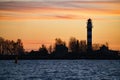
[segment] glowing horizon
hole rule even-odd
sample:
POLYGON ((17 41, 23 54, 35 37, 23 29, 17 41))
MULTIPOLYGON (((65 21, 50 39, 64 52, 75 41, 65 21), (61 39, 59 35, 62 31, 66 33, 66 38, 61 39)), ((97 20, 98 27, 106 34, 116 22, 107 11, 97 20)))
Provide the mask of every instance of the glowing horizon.
POLYGON ((1 0, 0 3, 0 36, 6 39, 15 40, 19 38, 23 40, 24 46, 26 50, 30 50, 32 49, 37 50, 41 45, 42 44, 49 45, 54 43, 54 39, 56 38, 60 38, 65 41, 68 42, 70 37, 75 37, 80 40, 86 40, 86 23, 88 18, 91 18, 93 23, 93 43, 98 43, 103 44, 108 41, 110 49, 113 49, 120 50, 120 32, 119 34, 120 26, 120 1, 118 0, 68 0, 62 0, 58 1, 54 0, 49 0, 45 1, 41 0, 25 0, 27 1, 21 0, 1 0))

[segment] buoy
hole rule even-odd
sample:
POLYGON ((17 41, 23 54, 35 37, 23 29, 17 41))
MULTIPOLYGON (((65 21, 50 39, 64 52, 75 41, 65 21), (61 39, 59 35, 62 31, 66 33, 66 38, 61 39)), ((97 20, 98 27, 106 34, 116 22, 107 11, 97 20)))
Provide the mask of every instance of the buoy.
POLYGON ((18 57, 16 55, 15 60, 16 65, 18 62, 18 57))

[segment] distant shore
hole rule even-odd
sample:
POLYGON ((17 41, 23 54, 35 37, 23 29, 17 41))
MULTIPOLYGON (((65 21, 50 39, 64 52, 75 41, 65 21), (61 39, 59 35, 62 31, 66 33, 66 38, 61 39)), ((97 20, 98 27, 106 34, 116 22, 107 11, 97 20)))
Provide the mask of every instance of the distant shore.
MULTIPOLYGON (((88 56, 74 57, 68 57, 70 56, 66 57, 55 57, 57 58, 53 57, 46 57, 36 56, 22 55, 23 56, 20 55, 16 57, 18 57, 18 60, 79 60, 83 59, 90 60, 120 60, 120 56, 116 57, 100 57, 102 56, 98 57, 92 56, 88 56)), ((0 60, 15 60, 16 56, 14 55, 0 55, 0 60)))

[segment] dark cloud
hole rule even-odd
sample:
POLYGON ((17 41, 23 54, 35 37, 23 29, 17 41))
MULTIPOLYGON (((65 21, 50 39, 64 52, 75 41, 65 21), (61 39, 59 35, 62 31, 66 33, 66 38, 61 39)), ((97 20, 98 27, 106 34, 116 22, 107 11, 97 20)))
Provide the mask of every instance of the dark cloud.
POLYGON ((81 17, 74 15, 56 15, 58 16, 53 16, 59 19, 77 19, 81 17))

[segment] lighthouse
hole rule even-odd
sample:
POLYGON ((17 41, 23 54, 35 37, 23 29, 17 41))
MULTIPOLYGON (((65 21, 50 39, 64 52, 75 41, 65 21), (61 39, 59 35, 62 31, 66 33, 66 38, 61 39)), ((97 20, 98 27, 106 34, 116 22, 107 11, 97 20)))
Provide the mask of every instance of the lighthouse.
POLYGON ((92 51, 92 20, 90 19, 88 19, 87 24, 87 51, 90 52, 92 51))

